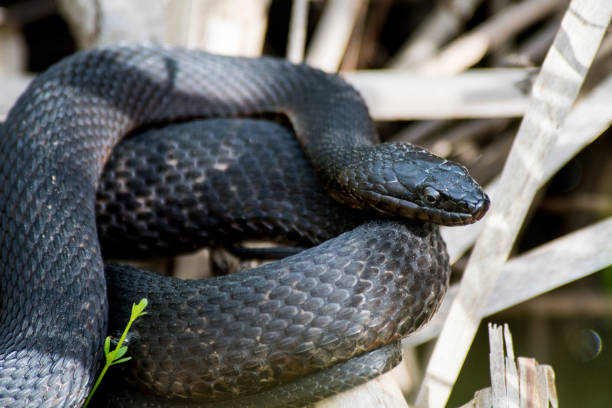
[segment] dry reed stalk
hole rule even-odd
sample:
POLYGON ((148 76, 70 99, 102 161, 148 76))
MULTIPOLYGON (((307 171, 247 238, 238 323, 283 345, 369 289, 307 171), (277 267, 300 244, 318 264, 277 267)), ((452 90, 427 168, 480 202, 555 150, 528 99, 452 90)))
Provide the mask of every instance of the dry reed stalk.
POLYGON ((358 19, 360 9, 366 6, 366 0, 329 0, 318 24, 310 44, 305 60, 307 64, 329 72, 334 72, 338 70, 354 27, 358 19))
POLYGON ((606 0, 573 0, 563 18, 560 29, 545 59, 540 73, 534 84, 530 106, 525 115, 496 190, 498 199, 494 200, 465 272, 459 289, 432 355, 416 402, 417 406, 433 408, 445 405, 479 324, 482 312, 501 272, 534 195, 545 180, 542 164, 549 156, 557 133, 575 100, 581 85, 592 62, 612 16, 612 3, 606 0))
POLYGON ((538 364, 534 359, 521 357, 515 359, 511 335, 508 325, 500 326, 489 324, 490 365, 491 387, 477 392, 474 399, 460 408, 512 408, 516 407, 527 408, 558 408, 558 401, 554 379, 554 372, 550 366, 538 364))
POLYGON ((460 37, 447 46, 434 57, 415 68, 420 72, 438 75, 451 74, 463 71, 477 63, 488 52, 505 43, 517 33, 566 4, 564 0, 530 0, 507 7, 476 28, 460 37))
POLYGON ((287 51, 287 59, 294 63, 302 62, 304 58, 304 52, 306 40, 306 34, 308 11, 308 0, 293 0, 289 28, 287 51))
POLYGON ((388 66, 394 69, 411 69, 434 56, 437 51, 449 40, 459 33, 465 22, 471 18, 475 10, 482 2, 482 0, 450 0, 452 1, 436 2, 436 8, 423 22, 415 31, 408 41, 404 44, 396 56, 391 61, 388 66))
POLYGON ((431 76, 396 70, 383 70, 361 71, 342 73, 343 77, 360 91, 368 106, 371 114, 375 120, 444 119, 486 117, 511 117, 520 116, 524 113, 528 103, 528 97, 524 89, 526 83, 528 89, 534 71, 529 69, 476 69, 452 76, 431 76))
POLYGON ((168 3, 167 16, 168 16, 166 38, 168 42, 190 48, 202 49, 212 52, 227 55, 256 56, 261 54, 267 26, 268 9, 270 0, 208 0, 204 1, 194 0, 175 0, 168 3))
MULTIPOLYGON (((505 264, 502 271, 504 278, 497 281, 488 299, 487 303, 479 312, 479 318, 483 318, 528 300, 539 295, 596 272, 612 264, 612 243, 609 238, 612 234, 612 218, 608 218, 543 245, 512 259, 505 264)), ((424 343, 438 336, 447 320, 451 306, 457 296, 459 285, 455 284, 449 290, 439 310, 432 320, 418 332, 403 340, 405 347, 414 346, 424 343)))

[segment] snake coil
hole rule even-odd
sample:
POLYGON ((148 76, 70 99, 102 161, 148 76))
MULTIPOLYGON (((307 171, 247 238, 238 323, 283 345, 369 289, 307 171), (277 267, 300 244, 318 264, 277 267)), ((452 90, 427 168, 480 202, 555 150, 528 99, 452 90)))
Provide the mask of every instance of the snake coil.
MULTIPOLYGON (((149 45, 119 45, 82 52, 60 62, 35 79, 8 114, 0 139, 0 404, 4 406, 77 406, 90 389, 101 358, 102 341, 107 332, 107 284, 112 307, 121 308, 145 295, 150 299, 149 315, 136 323, 129 347, 134 359, 122 374, 134 388, 109 405, 180 406, 209 404, 232 406, 232 398, 255 398, 240 406, 257 405, 256 393, 279 384, 284 396, 304 387, 303 383, 324 368, 362 362, 358 356, 392 344, 424 323, 435 311, 448 284, 448 258, 436 225, 390 218, 363 223, 348 210, 339 223, 356 228, 297 255, 260 268, 202 282, 163 278, 129 268, 109 268, 105 275, 95 218, 95 196, 103 166, 117 142, 135 129, 203 117, 248 115, 263 112, 279 112, 287 116, 320 181, 339 202, 371 211, 453 225, 473 222, 485 213, 489 200, 463 168, 410 145, 379 144, 366 108, 358 94, 337 77, 303 66, 269 58, 251 59, 223 57, 200 52, 149 45)), ((186 212, 160 209, 147 188, 158 175, 133 172, 139 191, 109 201, 99 194, 98 210, 134 210, 132 232, 155 219, 163 219, 160 235, 141 240, 137 250, 147 251, 145 241, 163 247, 186 229, 195 230, 196 220, 222 226, 221 242, 240 231, 265 229, 267 234, 318 242, 326 233, 307 231, 285 219, 272 226, 278 207, 265 198, 277 194, 274 186, 262 196, 263 210, 243 225, 227 216, 214 194, 205 210, 191 197, 176 199, 180 177, 167 174, 168 167, 179 167, 176 160, 157 151, 149 161, 158 162, 164 181, 152 191, 161 198, 164 188, 172 193, 160 203, 187 202, 186 212)), ((237 161, 249 162, 251 156, 226 147, 226 161, 216 161, 211 170, 190 172, 196 199, 215 192, 228 201, 234 195, 244 203, 249 194, 217 173, 237 161)), ((286 406, 312 401, 312 394, 286 406)), ((113 323, 125 318, 113 308, 113 323)), ((111 221, 119 217, 116 213, 98 216, 111 221)), ((312 219, 307 211, 297 218, 312 219)), ((381 362, 379 370, 390 368, 381 362)))

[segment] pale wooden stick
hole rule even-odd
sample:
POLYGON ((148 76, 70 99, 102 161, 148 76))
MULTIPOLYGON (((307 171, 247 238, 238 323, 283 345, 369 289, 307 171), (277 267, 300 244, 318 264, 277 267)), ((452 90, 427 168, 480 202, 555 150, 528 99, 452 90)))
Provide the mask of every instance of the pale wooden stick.
POLYGON ((557 395, 554 380, 554 372, 551 366, 537 364, 535 359, 520 357, 515 361, 511 335, 507 324, 502 327, 489 323, 490 361, 490 373, 492 386, 486 389, 475 393, 475 398, 460 408, 516 408, 520 407, 531 408, 549 408, 549 401, 554 408, 558 407, 557 395))
POLYGON ((551 242, 508 262, 503 269, 503 279, 499 279, 495 284, 493 291, 494 295, 490 297, 481 313, 488 315, 507 308, 543 293, 598 271, 612 264, 612 243, 608 242, 612 234, 612 217, 571 234, 566 237, 551 242), (520 275, 525 280, 520 280, 520 275))
POLYGON ((417 386, 419 385, 422 377, 422 370, 417 354, 416 349, 412 347, 407 348, 402 348, 402 363, 392 370, 393 376, 403 393, 405 395, 412 391, 415 391, 417 386))
MULTIPOLYGON (((26 45, 22 33, 14 26, 9 24, 3 25, 0 18, 0 75, 16 75, 20 73, 25 69, 26 57, 26 45)), ((0 7, 0 16, 1 18, 1 9, 0 7)))
POLYGON ((398 385, 393 378, 393 372, 391 371, 373 380, 340 394, 336 395, 314 404, 313 408, 370 408, 374 407, 379 408, 409 408, 407 403, 398 385))
POLYGON ((190 48, 204 49, 211 52, 228 55, 257 56, 261 54, 267 25, 268 9, 270 0, 175 0, 168 3, 166 39, 170 43, 190 48))
POLYGON ((362 46, 364 42, 364 37, 366 34, 366 20, 367 4, 360 8, 359 8, 348 43, 345 48, 344 54, 340 62, 338 69, 338 71, 355 71, 359 63, 362 46))
POLYGON ((302 62, 304 58, 304 51, 306 39, 306 30, 308 11, 308 0, 293 0, 290 20, 288 41, 287 50, 287 59, 292 62, 297 63, 302 62))
POLYGON ((366 102, 374 119, 379 120, 435 119, 475 117, 513 117, 520 116, 524 113, 528 103, 528 99, 521 84, 530 83, 535 71, 527 69, 475 69, 458 75, 436 77, 395 70, 358 71, 350 73, 342 73, 343 77, 360 91, 366 102))
POLYGON ((548 390, 547 395, 548 395, 548 399, 552 408, 559 408, 559 403, 558 396, 555 384, 555 375, 554 371, 551 366, 545 365, 541 365, 539 368, 539 372, 545 379, 545 383, 548 390))
POLYGON ((4 121, 8 112, 17 99, 24 91, 32 79, 31 77, 23 75, 8 75, 6 76, 0 76, 0 88, 2 91, 0 94, 0 121, 4 121))
MULTIPOLYGON (((519 391, 519 387, 518 368, 516 363, 511 334, 508 325, 504 323, 504 340, 506 347, 506 358, 505 356, 506 376, 505 380, 506 386, 506 396, 509 401, 518 401, 520 396, 519 391)), ((511 404, 509 408, 515 408, 511 404)))
POLYGON ((165 8, 165 2, 161 0, 135 0, 129 1, 115 0, 82 1, 76 0, 59 0, 60 11, 69 23, 71 30, 82 49, 104 44, 110 44, 122 41, 151 41, 160 42, 164 40, 165 18, 164 14, 165 8))
MULTIPOLYGON (((554 174, 577 153, 594 140, 606 129, 612 124, 612 111, 609 107, 612 93, 612 74, 591 92, 576 104, 564 122, 559 132, 552 152, 543 164, 543 177, 546 181, 554 174)), ((472 245, 480 233, 484 224, 481 222, 463 227, 441 227, 442 236, 445 240, 452 263, 459 259, 472 245)), ((487 193, 494 198, 495 181, 486 188, 487 193)))
MULTIPOLYGON (((503 279, 498 279, 486 304, 479 314, 480 318, 488 316, 561 286, 594 273, 612 264, 612 217, 550 242, 509 261, 504 265, 502 273, 503 279)), ((439 310, 430 322, 419 331, 403 340, 403 346, 415 346, 435 338, 440 333, 459 290, 459 285, 453 285, 449 290, 439 310)))
POLYGON ((543 64, 541 72, 534 85, 530 107, 525 115, 497 187, 497 196, 505 199, 494 200, 491 210, 464 274, 459 291, 429 362, 425 377, 417 398, 417 406, 433 408, 445 406, 446 402, 480 322, 481 311, 494 287, 534 195, 543 182, 542 162, 549 155, 556 132, 569 112, 612 16, 612 2, 605 0, 573 0, 564 16, 560 30, 543 64))
POLYGON ((408 69, 432 57, 440 48, 444 44, 458 33, 464 22, 472 16, 474 11, 482 2, 482 0, 452 0, 447 2, 437 2, 437 7, 422 23, 389 64, 389 68, 400 69, 408 69))
POLYGON ((496 408, 508 408, 508 402, 506 398, 506 393, 505 362, 502 327, 495 325, 489 324, 489 367, 491 379, 492 399, 492 405, 496 408))
POLYGON ((310 65, 329 72, 334 72, 338 70, 355 24, 359 15, 360 8, 366 5, 366 0, 329 0, 318 24, 310 44, 305 61, 310 65))
POLYGON ((454 41, 446 47, 437 55, 428 61, 416 67, 419 71, 430 74, 450 74, 460 72, 477 63, 487 52, 503 43, 517 33, 565 4, 565 0, 529 0, 508 7, 473 30, 454 41))
POLYGON ((597 57, 599 58, 604 57, 610 55, 611 52, 612 54, 612 34, 608 34, 604 39, 598 51, 597 57))

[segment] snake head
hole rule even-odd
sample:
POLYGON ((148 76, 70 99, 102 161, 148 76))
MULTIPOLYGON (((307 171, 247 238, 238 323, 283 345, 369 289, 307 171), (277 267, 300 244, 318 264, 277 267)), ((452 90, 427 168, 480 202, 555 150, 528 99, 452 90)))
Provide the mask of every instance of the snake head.
POLYGON ((386 214, 411 218, 444 225, 464 225, 472 223, 483 217, 490 205, 490 200, 481 187, 469 174, 465 167, 457 163, 443 159, 423 149, 409 144, 386 143, 370 147, 381 160, 361 160, 359 191, 361 202, 373 209, 386 214))

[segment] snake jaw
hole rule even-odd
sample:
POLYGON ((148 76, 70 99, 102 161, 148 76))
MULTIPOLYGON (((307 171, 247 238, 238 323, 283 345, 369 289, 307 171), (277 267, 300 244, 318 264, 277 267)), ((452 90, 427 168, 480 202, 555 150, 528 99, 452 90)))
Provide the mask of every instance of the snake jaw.
POLYGON ((385 214, 395 216, 402 216, 408 218, 419 219, 420 206, 413 202, 388 195, 382 194, 371 190, 364 192, 364 200, 372 209, 385 214))
POLYGON ((488 196, 486 196, 475 205, 469 206, 468 212, 449 211, 436 208, 427 208, 414 202, 382 194, 372 191, 368 191, 364 195, 371 208, 382 213, 393 216, 399 216, 449 226, 458 226, 471 224, 481 219, 488 210, 490 203, 488 196))

